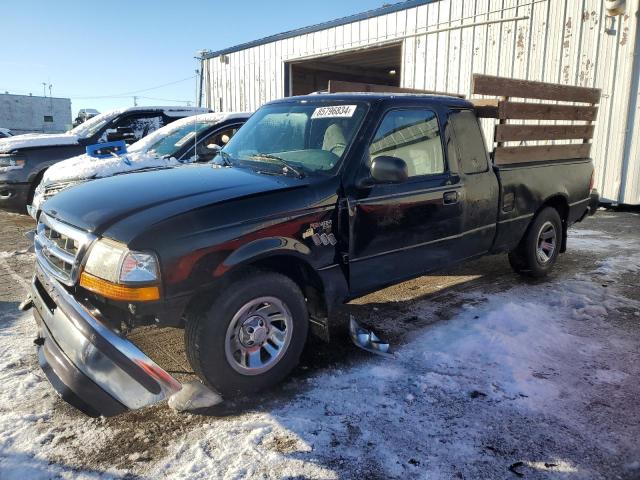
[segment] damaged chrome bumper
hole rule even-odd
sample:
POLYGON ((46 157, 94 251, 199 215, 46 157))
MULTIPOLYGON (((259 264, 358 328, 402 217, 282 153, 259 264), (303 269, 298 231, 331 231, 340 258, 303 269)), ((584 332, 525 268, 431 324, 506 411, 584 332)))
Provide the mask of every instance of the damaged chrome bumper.
POLYGON ((37 340, 39 361, 48 379, 63 399, 90 416, 113 416, 130 409, 137 409, 159 402, 181 389, 181 384, 148 357, 133 344, 102 323, 100 312, 79 302, 37 265, 31 288, 31 293, 35 316, 39 330, 37 340))

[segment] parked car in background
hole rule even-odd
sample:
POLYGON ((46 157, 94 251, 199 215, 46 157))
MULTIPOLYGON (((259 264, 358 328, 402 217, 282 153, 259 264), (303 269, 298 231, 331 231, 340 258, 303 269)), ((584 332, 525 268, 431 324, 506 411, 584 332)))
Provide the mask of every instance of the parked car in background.
POLYGON ((170 168, 188 163, 210 161, 246 121, 250 117, 250 113, 208 113, 184 118, 176 121, 154 132, 128 147, 126 153, 105 158, 96 158, 86 153, 55 164, 46 170, 40 183, 35 191, 32 203, 27 208, 31 216, 37 219, 44 201, 66 189, 83 182, 115 175, 151 169, 170 168))
POLYGON ((13 136, 13 134, 10 129, 4 128, 0 128, 0 138, 5 138, 13 136))
POLYGON ((103 113, 92 118, 63 134, 26 134, 0 139, 0 208, 26 213, 26 205, 30 204, 35 190, 47 168, 56 163, 83 153, 88 145, 118 140, 123 140, 129 143, 133 143, 156 130, 178 119, 200 113, 208 113, 209 109, 185 107, 132 107, 103 113))
POLYGON ((80 109, 76 118, 73 123, 74 127, 82 123, 83 123, 89 119, 99 115, 99 111, 95 109, 87 108, 89 109, 80 109))

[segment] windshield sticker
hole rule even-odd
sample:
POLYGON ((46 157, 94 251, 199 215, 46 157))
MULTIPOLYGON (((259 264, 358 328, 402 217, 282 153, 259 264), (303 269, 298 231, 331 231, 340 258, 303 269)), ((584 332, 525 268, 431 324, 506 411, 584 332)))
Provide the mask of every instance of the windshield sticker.
POLYGON ((316 108, 311 118, 313 119, 324 118, 349 118, 353 116, 358 105, 336 105, 334 106, 320 107, 316 108))

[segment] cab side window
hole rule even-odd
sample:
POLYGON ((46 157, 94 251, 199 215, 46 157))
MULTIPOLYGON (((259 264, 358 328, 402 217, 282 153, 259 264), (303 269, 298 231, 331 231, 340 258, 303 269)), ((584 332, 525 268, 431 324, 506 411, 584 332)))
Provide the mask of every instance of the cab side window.
POLYGON ((488 169, 488 164, 485 145, 482 133, 480 129, 476 115, 472 111, 466 110, 453 113, 449 116, 449 120, 453 126, 457 145, 459 167, 464 174, 470 174, 486 172, 488 169))
POLYGON ((444 158, 438 122, 434 111, 423 109, 412 109, 408 110, 395 110, 386 114, 376 133, 374 139, 369 148, 369 165, 377 156, 393 156, 401 159, 406 163, 409 177, 416 177, 428 175, 441 174, 445 172, 444 158))

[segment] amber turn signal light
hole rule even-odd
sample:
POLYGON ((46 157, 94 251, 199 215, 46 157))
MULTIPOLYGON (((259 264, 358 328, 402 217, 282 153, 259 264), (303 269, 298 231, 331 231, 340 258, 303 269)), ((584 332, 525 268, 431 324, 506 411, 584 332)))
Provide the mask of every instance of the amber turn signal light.
POLYGON ((117 284, 101 279, 86 272, 82 272, 80 279, 80 286, 88 290, 105 297, 114 300, 136 302, 159 300, 160 296, 160 292, 158 286, 133 287, 124 285, 117 284))

